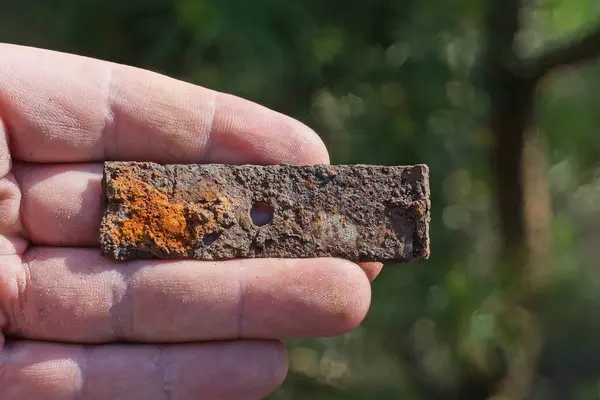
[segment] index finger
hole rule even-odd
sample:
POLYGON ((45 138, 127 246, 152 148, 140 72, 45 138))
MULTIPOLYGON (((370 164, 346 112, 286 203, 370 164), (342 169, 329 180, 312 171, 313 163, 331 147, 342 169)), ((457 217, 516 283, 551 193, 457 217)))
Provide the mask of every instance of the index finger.
MULTIPOLYGON (((134 160, 164 163, 182 163, 199 162, 268 164, 273 163, 308 164, 329 162, 328 154, 320 138, 304 124, 260 105, 231 95, 220 93, 152 72, 118 64, 57 52, 0 43, 0 116, 10 141, 12 159, 30 162, 98 162, 106 160, 134 160)), ((0 142, 0 156, 7 153, 0 142)), ((0 171, 2 175, 9 169, 5 164, 0 171)))

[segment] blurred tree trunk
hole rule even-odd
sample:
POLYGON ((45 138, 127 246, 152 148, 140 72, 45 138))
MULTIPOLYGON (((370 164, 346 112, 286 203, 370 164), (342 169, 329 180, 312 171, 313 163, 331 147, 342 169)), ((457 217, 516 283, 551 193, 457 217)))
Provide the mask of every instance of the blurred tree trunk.
POLYGON ((528 267, 523 278, 534 292, 545 285, 549 280, 548 267, 550 263, 549 245, 550 237, 550 223, 552 216, 550 193, 548 178, 549 168, 544 135, 537 129, 532 129, 527 132, 524 143, 523 174, 524 183, 523 187, 526 237, 525 236, 528 259, 525 260, 528 267))
POLYGON ((501 244, 497 263, 511 302, 506 309, 505 317, 512 328, 518 331, 518 356, 508 360, 508 367, 504 377, 498 384, 494 398, 502 399, 520 399, 526 397, 536 374, 537 360, 542 344, 541 332, 535 319, 536 311, 536 292, 545 285, 549 254, 549 230, 551 214, 549 189, 547 178, 548 169, 543 135, 534 127, 534 110, 536 93, 539 81, 549 72, 558 66, 578 63, 596 57, 600 52, 600 31, 594 32, 578 40, 550 49, 539 57, 532 60, 520 60, 514 49, 514 42, 519 29, 521 6, 520 0, 489 0, 487 27, 487 47, 485 55, 484 66, 487 88, 491 102, 489 126, 493 141, 493 172, 496 182, 496 202, 501 244))

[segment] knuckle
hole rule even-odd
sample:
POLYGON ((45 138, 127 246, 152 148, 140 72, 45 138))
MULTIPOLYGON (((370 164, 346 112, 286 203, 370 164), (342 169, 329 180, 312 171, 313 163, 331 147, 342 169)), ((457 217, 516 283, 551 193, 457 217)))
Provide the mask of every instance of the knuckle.
POLYGON ((20 323, 22 318, 24 301, 28 278, 28 263, 18 255, 6 255, 0 257, 0 328, 3 333, 17 334, 21 332, 20 323))
POLYGON ((21 233, 21 227, 19 215, 21 200, 21 193, 17 182, 13 174, 9 174, 4 178, 0 179, 0 234, 5 235, 15 235, 21 233))

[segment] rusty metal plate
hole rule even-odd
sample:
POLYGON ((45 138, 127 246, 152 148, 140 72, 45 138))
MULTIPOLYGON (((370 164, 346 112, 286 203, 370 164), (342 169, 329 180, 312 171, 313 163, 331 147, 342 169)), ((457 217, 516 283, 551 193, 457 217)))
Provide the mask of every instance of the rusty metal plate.
POLYGON ((263 257, 280 258, 334 257, 357 261, 385 261, 404 262, 427 259, 430 252, 429 227, 430 218, 429 171, 427 165, 397 166, 342 165, 293 166, 289 165, 258 166, 254 165, 159 165, 152 163, 124 162, 107 162, 104 169, 103 184, 104 197, 100 239, 103 255, 119 260, 142 258, 218 260, 222 259, 263 257))

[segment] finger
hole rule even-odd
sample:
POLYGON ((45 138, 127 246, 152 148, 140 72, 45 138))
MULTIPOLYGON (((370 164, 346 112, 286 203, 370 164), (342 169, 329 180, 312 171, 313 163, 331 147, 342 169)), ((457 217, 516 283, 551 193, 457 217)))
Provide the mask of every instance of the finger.
MULTIPOLYGON (((27 236, 31 242, 43 245, 66 246, 83 246, 94 247, 98 246, 99 227, 101 218, 101 209, 100 200, 102 196, 101 180, 102 166, 98 164, 51 165, 45 166, 33 164, 23 165, 16 164, 12 171, 18 179, 23 201, 12 201, 14 211, 7 209, 6 215, 17 214, 20 205, 22 222, 26 228, 27 236)), ((382 263, 359 263, 371 281, 375 279, 382 267, 382 263)), ((0 199, 0 210, 3 203, 0 199)))
MULTIPOLYGON (((184 163, 201 161, 227 163, 328 163, 328 154, 320 138, 311 130, 299 122, 269 109, 231 95, 223 94, 144 70, 88 58, 33 48, 2 44, 0 48, 0 112, 9 133, 13 159, 34 162, 75 162, 100 161, 108 159, 153 161, 164 163, 184 163)), ((7 150, 0 148, 0 157, 7 150)), ((7 145, 0 139, 0 147, 7 145)))
POLYGON ((210 399, 255 400, 262 399, 276 389, 283 381, 287 372, 287 358, 283 346, 277 342, 241 341, 192 345, 194 344, 164 346, 134 345, 83 346, 28 342, 18 342, 5 346, 0 357, 0 398, 5 400, 40 399, 52 400, 73 399, 99 400, 112 399, 142 400, 149 399, 210 399))
POLYGON ((6 209, 6 215, 20 215, 21 234, 34 244, 52 246, 80 246, 97 247, 102 213, 102 189, 101 185, 102 171, 102 164, 51 164, 47 166, 36 164, 25 165, 16 163, 12 171, 18 184, 9 187, 19 195, 6 196, 6 200, 0 199, 0 209, 6 209), (16 197, 21 201, 13 201, 16 197))
POLYGON ((18 256, 0 258, 0 265, 5 277, 0 283, 0 302, 7 311, 5 333, 29 339, 86 343, 104 343, 118 340, 156 342, 215 340, 240 338, 285 339, 333 336, 347 333, 362 322, 370 305, 370 284, 364 272, 355 264, 347 261, 327 258, 294 260, 262 259, 234 260, 223 262, 201 262, 193 261, 159 262, 150 261, 116 262, 106 259, 93 249, 33 248, 27 252, 23 265, 17 262, 18 256))
POLYGON ((363 270, 366 274, 369 280, 371 281, 375 280, 380 273, 383 267, 383 264, 378 262, 365 262, 361 263, 357 263, 363 270))

